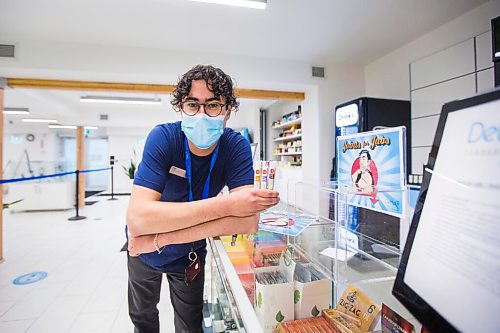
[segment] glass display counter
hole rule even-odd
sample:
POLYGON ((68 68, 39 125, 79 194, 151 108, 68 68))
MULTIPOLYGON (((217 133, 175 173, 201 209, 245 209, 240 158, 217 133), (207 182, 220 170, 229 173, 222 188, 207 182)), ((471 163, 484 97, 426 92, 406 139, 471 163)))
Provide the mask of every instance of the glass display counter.
MULTIPOLYGON (((324 309, 335 307, 347 286, 351 285, 356 287, 380 305, 384 304, 413 324, 419 332, 420 326, 407 310, 393 297, 391 293, 401 253, 400 244, 404 244, 409 219, 405 210, 399 221, 396 232, 402 242, 384 242, 384 237, 374 237, 374 232, 382 234, 390 227, 382 223, 369 235, 349 226, 349 217, 347 213, 352 189, 339 187, 331 183, 321 187, 297 183, 291 196, 288 192, 289 203, 276 206, 268 213, 298 221, 302 218, 309 219, 309 224, 296 236, 261 230, 253 235, 239 235, 233 246, 230 235, 209 240, 209 251, 213 257, 212 268, 212 304, 222 304, 221 309, 215 312, 218 320, 223 320, 226 324, 223 331, 256 332, 270 332, 269 326, 263 323, 262 315, 259 311, 262 301, 262 294, 256 294, 256 272, 261 272, 263 267, 275 267, 280 265, 280 259, 284 250, 292 261, 304 267, 309 267, 328 280, 329 286, 322 286, 322 309, 308 310, 303 313, 296 309, 301 296, 296 284, 291 296, 295 305, 295 317, 316 316, 324 309), (213 295, 227 295, 223 297, 213 295), (217 313, 222 314, 222 319, 217 313)), ((406 200, 406 190, 386 189, 378 189, 389 196, 398 190, 406 200)), ((284 310, 276 314, 276 319, 291 320, 290 315, 286 315, 284 310)), ((284 292, 276 302, 287 302, 289 292, 284 292)), ((375 330, 380 330, 380 318, 379 320, 375 330)))

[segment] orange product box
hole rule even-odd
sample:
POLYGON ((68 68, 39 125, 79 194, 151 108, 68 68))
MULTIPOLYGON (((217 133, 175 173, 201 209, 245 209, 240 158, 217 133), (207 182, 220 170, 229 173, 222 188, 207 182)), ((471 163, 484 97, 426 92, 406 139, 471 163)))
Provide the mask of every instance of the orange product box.
POLYGON ((229 252, 228 255, 230 260, 233 265, 251 265, 252 261, 251 260, 246 253, 247 252, 229 252))
POLYGON ((330 333, 334 332, 336 333, 340 333, 329 321, 322 317, 312 317, 314 318, 309 318, 298 320, 282 322, 276 328, 274 332, 277 333, 302 333, 309 332, 330 333))

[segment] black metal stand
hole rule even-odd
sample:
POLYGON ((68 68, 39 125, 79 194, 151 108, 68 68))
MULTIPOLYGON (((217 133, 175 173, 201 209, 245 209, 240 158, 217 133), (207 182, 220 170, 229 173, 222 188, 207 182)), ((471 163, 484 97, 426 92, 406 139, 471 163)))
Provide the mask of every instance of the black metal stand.
POLYGON ((107 200, 116 200, 119 198, 114 198, 114 172, 113 174, 114 167, 115 166, 111 165, 111 198, 107 200))
POLYGON ((75 194, 76 202, 75 206, 76 208, 76 215, 72 217, 68 218, 68 220, 72 221, 86 219, 86 217, 84 216, 80 216, 79 213, 79 175, 80 171, 78 170, 76 170, 76 196, 75 194))

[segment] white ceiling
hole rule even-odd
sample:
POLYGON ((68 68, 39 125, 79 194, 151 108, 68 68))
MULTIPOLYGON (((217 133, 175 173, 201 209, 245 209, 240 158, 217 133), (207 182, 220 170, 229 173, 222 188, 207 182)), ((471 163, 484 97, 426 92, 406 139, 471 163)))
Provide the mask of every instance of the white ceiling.
MULTIPOLYGON (((401 46, 478 6, 487 0, 269 0, 266 10, 249 9, 179 0, 0 0, 0 41, 37 40, 92 44, 144 47, 149 48, 212 53, 304 61, 316 65, 339 63, 367 64, 401 46)), ((84 92, 37 91, 23 90, 6 90, 6 106, 31 107, 33 116, 58 117, 61 123, 76 123, 103 126, 97 120, 100 113, 120 112, 119 116, 113 118, 113 125, 117 126, 129 117, 133 119, 135 107, 116 107, 108 105, 84 105, 77 100, 84 92)), ((151 110, 149 121, 177 119, 169 104, 169 96, 163 96, 164 104, 159 107, 149 107, 139 106, 140 110, 151 110)), ((242 100, 242 108, 256 108, 269 104, 269 101, 242 100)), ((14 124, 18 121, 18 117, 8 117, 14 124)))
POLYGON ((112 45, 116 45, 194 51, 204 50, 208 52, 305 61, 320 64, 326 62, 348 62, 365 64, 484 3, 487 0, 269 0, 266 10, 250 9, 202 3, 185 0, 27 0, 18 1, 0 0, 0 30, 3 38, 21 38, 112 45))

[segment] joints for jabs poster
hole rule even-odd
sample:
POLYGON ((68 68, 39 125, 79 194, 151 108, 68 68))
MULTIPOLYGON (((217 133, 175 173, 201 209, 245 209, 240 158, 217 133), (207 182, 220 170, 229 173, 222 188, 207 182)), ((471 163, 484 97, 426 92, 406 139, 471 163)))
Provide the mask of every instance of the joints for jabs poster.
POLYGON ((405 184, 405 151, 404 146, 405 130, 404 126, 343 136, 337 138, 337 165, 339 186, 352 188, 347 195, 347 204, 367 208, 399 217, 403 217, 403 191, 405 184))

